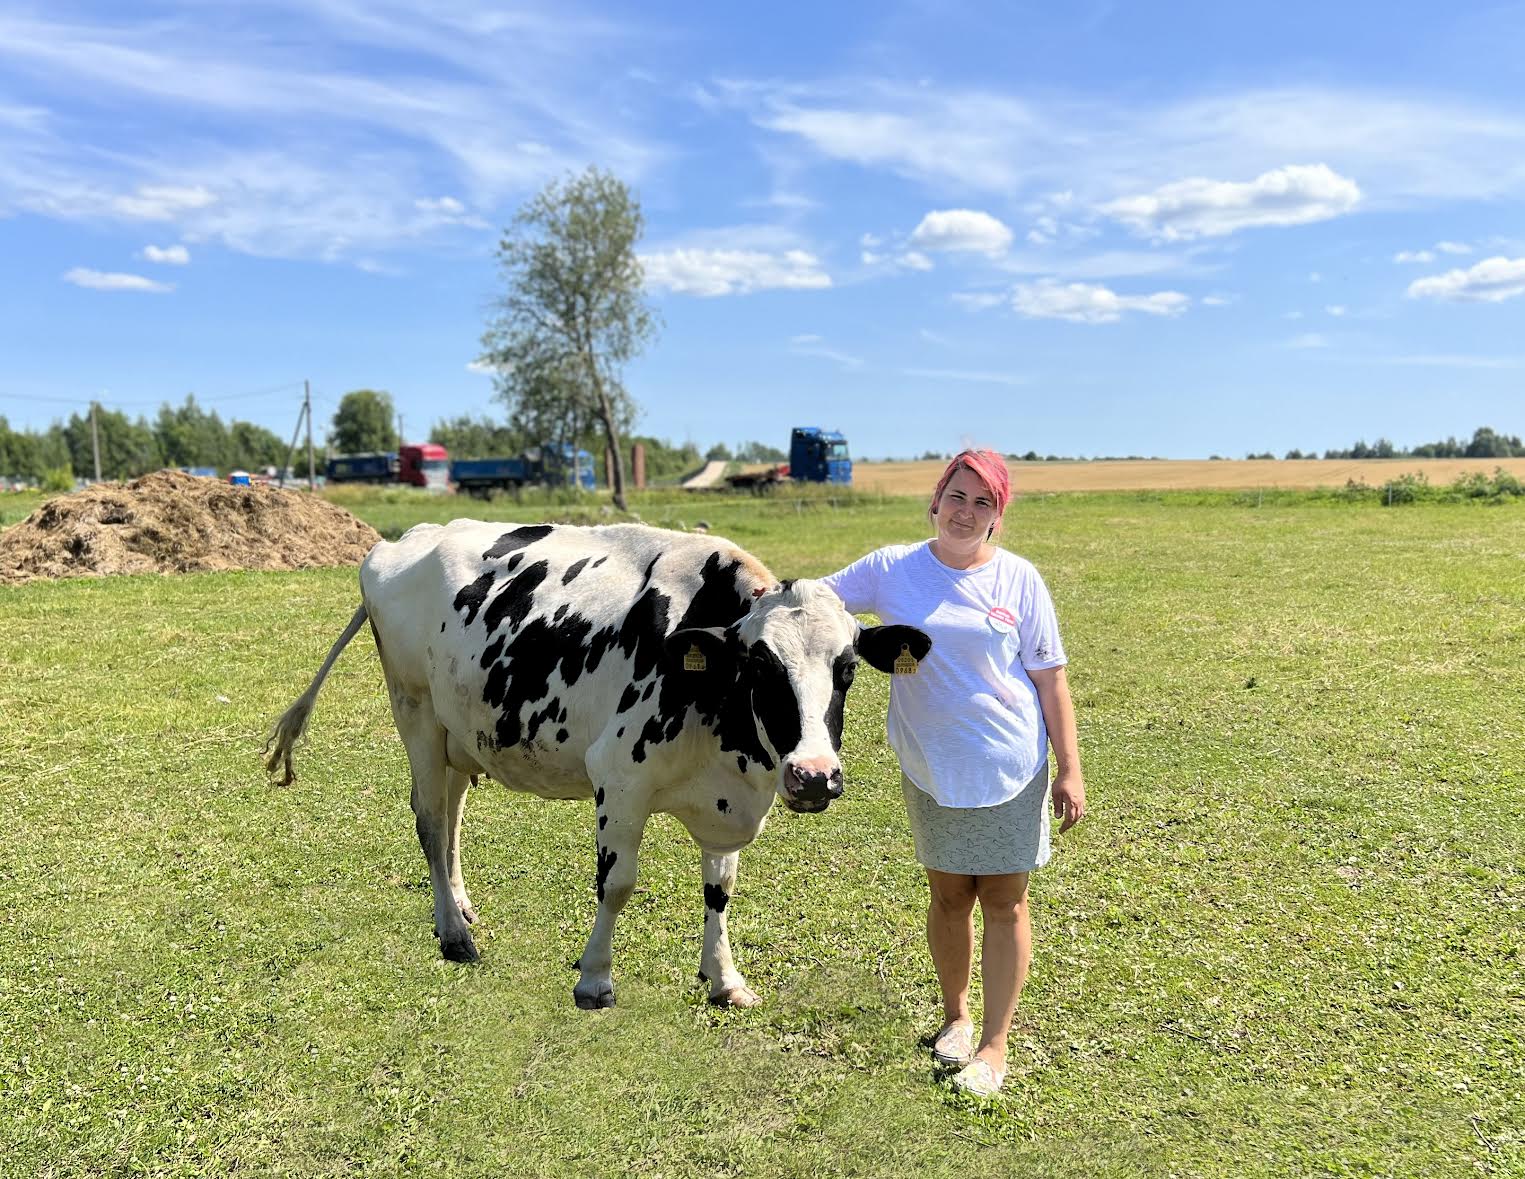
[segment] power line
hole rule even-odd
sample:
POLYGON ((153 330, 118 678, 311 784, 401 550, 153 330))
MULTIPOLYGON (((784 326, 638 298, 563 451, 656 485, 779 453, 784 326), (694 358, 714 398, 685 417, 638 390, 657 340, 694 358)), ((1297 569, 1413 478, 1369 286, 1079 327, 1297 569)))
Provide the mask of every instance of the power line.
MULTIPOLYGON (((173 406, 178 403, 170 397, 162 397, 151 401, 107 399, 99 397, 77 398, 60 398, 0 392, 0 401, 24 402, 34 404, 60 405, 87 408, 92 404, 98 403, 104 408, 151 408, 169 404, 173 406)), ((191 391, 186 395, 195 398, 198 404, 210 405, 246 400, 289 392, 302 386, 302 381, 291 381, 280 385, 242 392, 204 396, 191 391)))

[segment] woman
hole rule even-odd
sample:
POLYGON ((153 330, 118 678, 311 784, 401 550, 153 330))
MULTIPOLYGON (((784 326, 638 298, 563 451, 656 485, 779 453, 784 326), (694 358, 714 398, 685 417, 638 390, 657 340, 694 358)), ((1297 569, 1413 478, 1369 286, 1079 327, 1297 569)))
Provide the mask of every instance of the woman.
POLYGON ((992 544, 1010 495, 1009 473, 999 453, 967 449, 951 462, 936 485, 928 512, 937 536, 922 544, 886 546, 825 579, 853 613, 872 612, 888 623, 912 624, 932 635, 933 649, 918 667, 909 663, 892 679, 888 737, 899 758, 916 855, 930 881, 927 938, 943 997, 945 1022, 933 1040, 933 1057, 941 1063, 963 1065, 951 1084, 981 1097, 999 1093, 1006 1072, 1007 1038, 1032 955, 1027 876, 1050 858, 1047 794, 1063 833, 1086 814, 1073 708, 1065 676, 1065 656, 1048 590, 1031 563, 992 544), (973 906, 978 900, 984 921, 981 963, 984 1014, 976 1044, 968 1003, 973 952, 973 906), (1050 787, 1047 754, 1051 742, 1057 765, 1050 787))

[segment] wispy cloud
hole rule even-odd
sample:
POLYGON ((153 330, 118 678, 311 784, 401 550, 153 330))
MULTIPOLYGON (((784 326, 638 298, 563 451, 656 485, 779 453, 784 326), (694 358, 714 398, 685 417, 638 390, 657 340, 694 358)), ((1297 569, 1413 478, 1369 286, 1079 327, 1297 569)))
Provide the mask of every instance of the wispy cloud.
POLYGON ((906 375, 938 381, 948 381, 1018 386, 1028 384, 1028 378, 1019 375, 997 372, 940 369, 906 368, 901 371, 906 375))
POLYGON ((1514 259, 1497 256, 1480 262, 1467 269, 1454 269, 1443 274, 1416 280, 1409 285, 1407 293, 1410 298, 1429 298, 1465 302, 1499 302, 1525 294, 1525 257, 1514 259))
POLYGON ((1126 313, 1133 312, 1156 316, 1175 316, 1184 312, 1190 303, 1189 297, 1180 292, 1162 291, 1144 295, 1121 295, 1104 286, 1077 282, 1065 284, 1052 280, 1043 280, 1037 283, 1016 285, 1012 298, 1012 307, 1022 316, 1032 318, 1049 318, 1096 324, 1116 322, 1126 313))
POLYGON ((1321 349, 1329 346, 1330 342, 1327 337, 1319 333, 1304 333, 1286 340, 1285 345, 1288 349, 1299 350, 1321 349))
POLYGON ((804 250, 790 250, 780 253, 740 250, 680 248, 640 255, 648 288, 706 297, 748 294, 756 291, 774 289, 808 290, 829 288, 833 282, 816 256, 804 250))
POLYGON ((1358 185, 1322 164, 1285 166, 1265 173, 1248 182, 1231 182, 1194 178, 1173 182, 1147 194, 1121 198, 1101 205, 1099 211, 1145 235, 1170 242, 1205 236, 1223 236, 1246 228, 1276 226, 1285 227, 1329 219, 1351 211, 1361 199, 1358 185))
POLYGON ((124 291, 158 293, 167 293, 174 290, 174 284, 163 283, 146 277, 128 273, 106 272, 77 267, 69 270, 63 276, 64 281, 88 289, 103 291, 124 291))
POLYGON ((1432 262, 1435 256, 1432 251, 1426 249, 1411 251, 1407 250, 1397 252, 1393 258, 1393 262, 1401 264, 1420 264, 1432 262))
POLYGON ((858 370, 865 364, 862 358, 828 346, 821 336, 814 334, 799 334, 789 340, 789 351, 796 356, 816 357, 830 360, 845 370, 858 370))
POLYGON ((177 244, 166 247, 160 247, 150 244, 141 251, 142 259, 158 264, 183 266, 190 263, 190 255, 188 250, 185 246, 177 244))

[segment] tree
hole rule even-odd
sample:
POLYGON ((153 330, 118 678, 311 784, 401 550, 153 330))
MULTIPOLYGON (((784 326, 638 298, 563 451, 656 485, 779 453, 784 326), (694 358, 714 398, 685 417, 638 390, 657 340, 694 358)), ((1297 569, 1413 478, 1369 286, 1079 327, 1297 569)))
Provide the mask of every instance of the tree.
POLYGON ((757 440, 739 443, 735 451, 735 461, 751 463, 782 463, 788 460, 787 452, 757 440))
MULTIPOLYGON (((99 441, 101 475, 106 480, 123 480, 137 477, 162 465, 157 441, 145 417, 132 422, 120 411, 107 410, 97 405, 96 419, 99 441)), ((73 414, 63 430, 69 453, 69 464, 75 473, 93 477, 95 468, 90 415, 73 414)))
POLYGON ((641 352, 658 326, 644 299, 642 267, 634 251, 644 226, 639 204, 627 186, 613 175, 591 166, 583 174, 552 182, 520 210, 498 244, 498 260, 507 288, 483 337, 483 361, 495 367, 495 388, 515 425, 557 433, 539 436, 541 441, 572 442, 596 424, 613 456, 615 505, 626 510, 620 437, 633 423, 637 408, 619 377, 622 367, 641 352))
POLYGON ((334 416, 329 441, 336 453, 345 454, 396 450, 395 413, 392 398, 385 392, 363 389, 349 392, 344 395, 334 416))
POLYGON ((707 461, 732 461, 734 456, 730 448, 725 443, 721 442, 709 447, 704 456, 707 461))
POLYGON ((188 467, 203 466, 223 469, 227 468, 228 431, 215 411, 207 413, 198 406, 193 395, 188 394, 184 404, 176 409, 167 404, 161 406, 154 428, 154 434, 164 465, 171 467, 188 467))
POLYGON ((444 447, 453 458, 466 459, 512 457, 522 452, 526 447, 525 437, 509 425, 492 422, 488 417, 473 418, 468 415, 461 415, 456 418, 438 421, 430 428, 429 441, 444 447))

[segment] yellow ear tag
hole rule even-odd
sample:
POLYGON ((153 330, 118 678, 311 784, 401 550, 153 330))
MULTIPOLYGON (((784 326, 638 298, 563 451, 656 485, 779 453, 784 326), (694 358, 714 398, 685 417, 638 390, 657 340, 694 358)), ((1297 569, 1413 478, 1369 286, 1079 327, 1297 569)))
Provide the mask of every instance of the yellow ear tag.
POLYGON ((689 651, 683 657, 683 667, 686 672, 704 672, 707 668, 707 659, 703 653, 696 644, 691 644, 689 651))
POLYGON ((893 675, 917 675, 919 665, 917 659, 910 654, 908 645, 902 645, 901 654, 893 660, 893 675))

